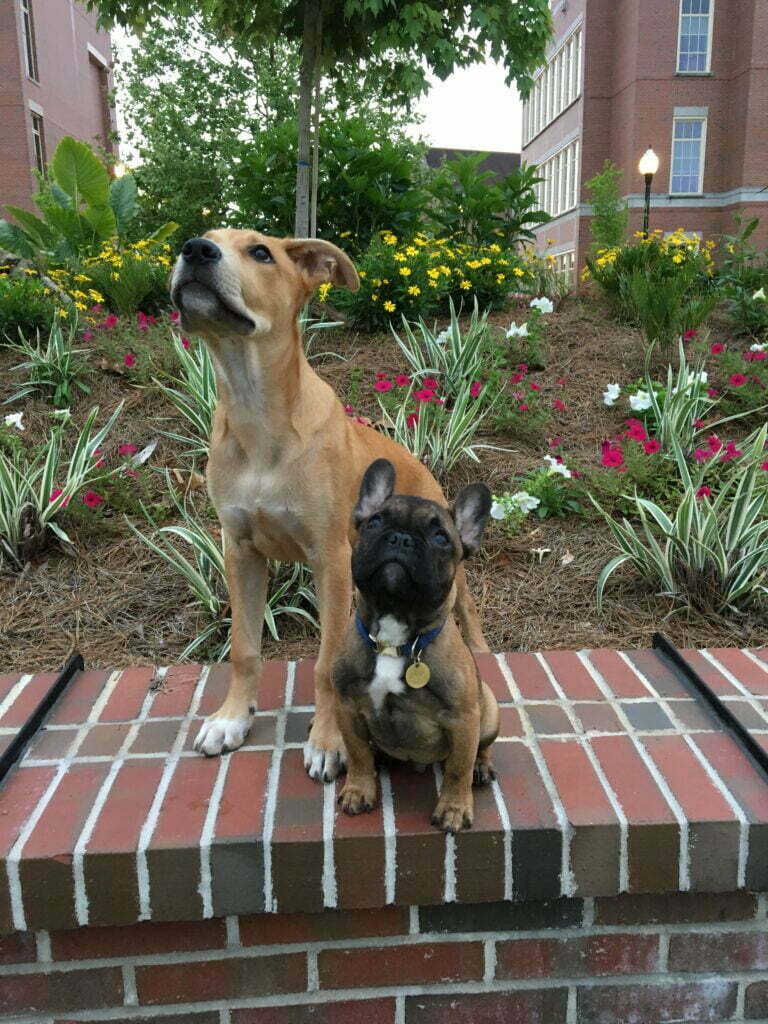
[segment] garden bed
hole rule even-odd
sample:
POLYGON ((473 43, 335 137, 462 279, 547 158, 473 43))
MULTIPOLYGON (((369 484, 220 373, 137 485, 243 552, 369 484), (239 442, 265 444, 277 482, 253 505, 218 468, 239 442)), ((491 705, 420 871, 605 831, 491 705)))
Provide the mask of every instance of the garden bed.
MULTIPOLYGON (((0 574, 0 630, 4 669, 44 670, 61 664, 73 649, 81 651, 89 667, 174 662, 201 627, 201 616, 192 605, 186 584, 128 530, 124 515, 146 530, 139 499, 150 502, 161 516, 172 514, 163 476, 142 470, 142 480, 122 495, 120 507, 78 508, 67 515, 71 548, 53 544, 18 575, 0 574)), ((726 620, 680 610, 667 619, 674 605, 620 573, 612 579, 602 614, 595 607, 596 578, 611 554, 608 531, 600 520, 585 512, 541 521, 529 516, 518 535, 509 539, 495 522, 487 531, 482 553, 469 564, 469 575, 489 644, 493 650, 647 646, 652 631, 662 626, 680 646, 760 646, 768 639, 765 624, 749 617, 726 620)), ((644 348, 638 333, 618 326, 594 297, 568 297, 546 321, 547 369, 530 377, 541 385, 540 398, 552 417, 542 430, 481 436, 480 440, 512 451, 480 451, 480 465, 464 459, 443 480, 449 496, 469 480, 484 479, 496 493, 512 488, 512 475, 541 466, 544 454, 562 454, 570 465, 598 466, 602 439, 620 434, 628 414, 625 407, 605 407, 601 396, 608 382, 628 382, 642 374, 644 348), (548 444, 555 436, 562 439, 554 449, 548 444), (565 410, 550 408, 557 398, 565 410)), ((123 399, 126 405, 109 439, 109 450, 131 443, 140 449, 157 438, 158 443, 147 467, 185 470, 181 448, 159 432, 180 428, 172 407, 155 388, 134 388, 138 367, 122 366, 106 331, 88 340, 90 394, 78 396, 71 410, 78 426, 94 403, 100 405, 99 424, 123 399), (103 345, 110 346, 109 366, 103 368, 103 345)), ((377 372, 397 373, 404 363, 393 339, 385 334, 368 335, 340 328, 319 335, 312 351, 332 350, 345 358, 318 357, 312 365, 358 413, 379 419, 373 384, 377 372)), ((297 658, 316 655, 319 640, 311 624, 285 615, 278 618, 279 642, 265 633, 265 657, 297 658)), ((24 408, 25 437, 41 439, 52 408, 39 400, 5 406, 3 413, 24 408)), ((0 347, 0 401, 12 395, 20 380, 8 370, 20 360, 18 353, 0 347)), ((215 522, 202 489, 191 492, 195 505, 215 522)), ((517 310, 491 314, 491 321, 507 327, 517 310)), ((134 350, 139 351, 149 336, 136 331, 134 350)), ((123 333, 121 343, 127 352, 133 339, 123 333)), ((723 334, 714 322, 712 340, 723 334)))

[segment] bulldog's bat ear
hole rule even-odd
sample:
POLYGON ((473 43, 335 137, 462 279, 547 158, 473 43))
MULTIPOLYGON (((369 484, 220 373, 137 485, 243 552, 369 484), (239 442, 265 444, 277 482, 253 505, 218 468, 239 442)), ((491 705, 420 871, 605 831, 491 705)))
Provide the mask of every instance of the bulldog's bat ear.
POLYGON ((351 260, 341 249, 329 242, 315 238, 289 238, 284 241, 284 248, 287 255, 303 272, 309 290, 314 291, 320 284, 327 283, 357 291, 360 286, 358 274, 351 260))
POLYGON ((479 549, 484 529, 488 520, 492 503, 492 496, 487 486, 480 483, 469 485, 462 489, 456 499, 451 511, 463 546, 465 558, 474 553, 479 549))
POLYGON ((362 480, 357 504, 353 512, 353 520, 356 527, 378 511, 393 493, 395 482, 395 471, 393 465, 386 459, 382 458, 373 462, 366 471, 362 480))

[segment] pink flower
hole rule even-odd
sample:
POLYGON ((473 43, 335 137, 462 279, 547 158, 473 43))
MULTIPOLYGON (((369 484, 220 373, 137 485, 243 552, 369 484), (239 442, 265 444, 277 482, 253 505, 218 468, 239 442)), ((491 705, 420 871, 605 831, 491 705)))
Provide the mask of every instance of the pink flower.
POLYGON ((661 450, 661 443, 656 439, 650 438, 643 443, 643 448, 646 454, 655 454, 661 450))
POLYGON ((566 379, 561 377, 555 382, 557 386, 561 387, 565 387, 567 382, 566 379))
POLYGON ((516 384, 520 383, 523 379, 523 373, 516 373, 509 379, 509 383, 516 384))
POLYGON ((413 397, 418 401, 423 402, 430 402, 435 396, 435 391, 425 388, 414 393, 413 397))
POLYGON ((768 461, 765 461, 762 463, 760 468, 764 471, 768 472, 768 461))
POLYGON ((719 391, 715 388, 709 388, 707 391, 708 398, 715 399, 719 397, 719 391))
POLYGON ((379 380, 387 378, 388 374, 387 373, 383 371, 378 371, 380 372, 376 372, 375 376, 377 380, 379 380))
POLYGON ((718 452, 723 446, 722 442, 717 435, 713 434, 707 438, 707 442, 708 446, 712 452, 718 452))
POLYGON ((399 387, 405 387, 410 383, 410 379, 408 375, 404 374, 398 374, 395 379, 395 384, 399 387))
MULTIPOLYGON (((55 488, 51 493, 49 500, 50 503, 53 503, 64 491, 60 488, 55 488)), ((71 499, 66 497, 61 503, 61 507, 67 507, 69 504, 71 499)))
POLYGON ((182 337, 181 340, 182 347, 186 350, 190 350, 190 342, 189 338, 185 337, 182 337))
POLYGON ((748 362, 752 362, 755 357, 755 353, 748 351, 744 353, 742 357, 744 361, 748 362))
POLYGON ((123 475, 132 478, 138 478, 138 474, 137 470, 126 466, 123 470, 123 475))
POLYGON ((101 326, 104 328, 109 329, 117 326, 118 322, 118 317, 114 314, 109 314, 104 320, 101 326))
POLYGON ((429 377, 424 379, 422 383, 424 388, 435 391, 438 387, 438 381, 434 378, 429 377))
POLYGON ((529 384, 531 390, 536 392, 541 391, 541 386, 535 382, 531 381, 529 384))
POLYGON ((554 448, 559 446, 563 443, 563 439, 559 436, 554 436, 548 443, 550 447, 554 448))
POLYGON ((119 445, 118 450, 118 454, 121 456, 130 456, 134 455, 138 451, 138 447, 134 444, 130 443, 119 445))
POLYGON ((757 361, 760 362, 765 361, 768 357, 768 353, 764 350, 759 350, 752 353, 753 361, 757 361))
POLYGON ((707 485, 703 485, 696 491, 696 497, 700 499, 705 497, 709 498, 712 494, 711 488, 707 485))
POLYGON ((374 386, 375 390, 385 393, 391 390, 393 386, 392 382, 389 380, 381 379, 377 380, 374 386))
POLYGON ((470 396, 474 398, 478 397, 480 395, 483 385, 482 381, 475 381, 471 384, 470 391, 470 396))
POLYGON ((741 456, 743 454, 742 450, 737 448, 735 442, 731 440, 727 442, 725 451, 720 458, 721 461, 731 461, 736 458, 741 456))
POLYGON ((648 436, 644 427, 641 421, 636 419, 631 419, 626 421, 629 429, 625 432, 625 436, 630 439, 638 442, 642 442, 646 441, 648 436))
POLYGON ((702 429, 704 425, 704 421, 701 419, 696 419, 693 424, 696 429, 702 429))
POLYGON ((528 372, 528 364, 522 363, 517 365, 517 370, 523 374, 527 374, 528 372))
POLYGON ((529 407, 527 404, 523 403, 518 406, 518 411, 522 412, 526 412, 529 411, 529 407))
POLYGON ((602 452, 601 465, 608 468, 615 468, 621 466, 624 461, 623 453, 620 448, 610 447, 610 445, 602 452))
POLYGON ((96 314, 101 313, 103 309, 102 305, 97 303, 90 307, 89 312, 92 314, 96 314))
POLYGON ((740 387, 747 383, 747 377, 742 374, 738 373, 733 373, 729 379, 729 382, 732 387, 740 387))
POLYGON ((409 414, 406 418, 406 423, 409 428, 415 427, 419 420, 419 414, 416 412, 409 414))
POLYGON ((552 404, 552 406, 555 410, 563 412, 566 411, 566 407, 563 401, 559 399, 555 399, 552 404))
POLYGON ((89 331, 84 331, 82 335, 82 340, 86 342, 91 341, 95 336, 93 332, 89 331))
POLYGON ((697 332, 693 329, 683 332, 683 341, 689 341, 693 339, 697 336, 697 332))
POLYGON ((93 458, 98 460, 94 463, 96 468, 103 468, 106 464, 104 459, 101 458, 102 454, 102 449, 95 449, 93 453, 93 458))
POLYGON ((123 361, 124 365, 129 369, 134 367, 136 363, 136 357, 134 353, 130 352, 124 356, 123 361))
POLYGON ((706 449, 698 449, 694 451, 694 457, 698 463, 702 463, 713 457, 713 451, 708 448, 706 449))
POLYGON ((178 323, 180 319, 180 311, 174 310, 169 313, 169 319, 171 323, 178 323))
POLYGON ((104 502, 104 498, 96 492, 88 490, 83 496, 83 502, 90 508, 96 509, 104 502))
POLYGON ((349 415, 354 413, 354 408, 350 405, 349 404, 344 406, 344 412, 348 415, 349 415))
POLYGON ((711 354, 716 355, 722 354, 725 350, 725 346, 721 343, 713 343, 710 349, 711 354))

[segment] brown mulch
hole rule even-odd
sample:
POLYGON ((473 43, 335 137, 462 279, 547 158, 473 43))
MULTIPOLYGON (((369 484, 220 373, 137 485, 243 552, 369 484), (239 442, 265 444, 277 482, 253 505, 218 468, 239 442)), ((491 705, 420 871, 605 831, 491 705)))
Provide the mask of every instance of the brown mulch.
MULTIPOLYGON (((0 572, 0 671, 53 669, 78 649, 89 667, 173 662, 203 624, 183 581, 125 529, 121 513, 90 521, 81 516, 71 531, 75 545, 66 551, 54 544, 19 575, 0 572)), ((612 553, 606 528, 592 517, 570 516, 561 520, 528 521, 521 535, 508 540, 495 523, 489 528, 482 553, 467 566, 489 644, 493 650, 647 646, 655 629, 664 629, 677 644, 688 646, 759 646, 768 642, 766 625, 752 620, 723 620, 679 609, 642 586, 629 574, 618 573, 609 585, 604 612, 598 615, 593 597, 598 573, 612 553)), ((494 435, 480 439, 512 451, 482 451, 480 465, 464 460, 444 482, 449 497, 471 480, 483 479, 496 491, 507 489, 514 474, 540 465, 549 437, 556 434, 564 439, 557 451, 570 460, 595 464, 602 438, 617 434, 624 415, 602 404, 601 393, 608 382, 628 383, 642 373, 642 346, 637 334, 614 323, 594 299, 571 297, 547 321, 548 369, 537 376, 546 406, 557 396, 566 403, 566 412, 554 414, 547 435, 517 436, 494 435)), ((375 418, 377 407, 370 388, 376 370, 396 371, 403 365, 394 341, 385 334, 370 336, 342 329, 322 333, 313 346, 313 352, 334 351, 344 356, 344 361, 325 356, 312 364, 346 402, 357 389, 357 411, 375 418)), ((76 399, 75 419, 80 422, 93 403, 101 407, 100 421, 124 398, 126 406, 111 443, 131 442, 141 447, 165 429, 173 429, 173 410, 153 391, 133 389, 126 378, 94 369, 89 379, 91 394, 76 399)), ((306 622, 279 618, 280 642, 265 635, 265 657, 292 658, 317 654, 318 638, 306 622)), ((39 437, 47 424, 50 407, 34 400, 24 404, 26 437, 39 437)), ((17 381, 8 371, 19 357, 0 347, 0 403, 12 394, 17 381)), ((170 468, 183 465, 173 442, 161 438, 151 464, 170 468)), ((515 309, 490 318, 504 327, 515 317, 515 309)), ((165 484, 158 478, 155 498, 162 500, 165 484)), ((205 509, 205 495, 197 494, 196 506, 205 509)), ((133 518, 141 526, 138 508, 133 518)))

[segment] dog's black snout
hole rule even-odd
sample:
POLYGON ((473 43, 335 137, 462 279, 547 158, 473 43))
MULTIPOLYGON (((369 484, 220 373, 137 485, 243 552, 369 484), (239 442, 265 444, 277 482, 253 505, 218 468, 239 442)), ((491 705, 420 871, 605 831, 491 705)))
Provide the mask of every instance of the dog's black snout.
POLYGON ((186 262, 196 265, 216 262, 221 259, 222 253, 218 245, 208 239, 200 237, 196 237, 190 239, 185 242, 181 250, 181 254, 186 262))
POLYGON ((415 545, 414 539, 411 534, 401 531, 393 531, 388 538, 388 543, 392 546, 400 548, 405 550, 412 549, 415 545))

